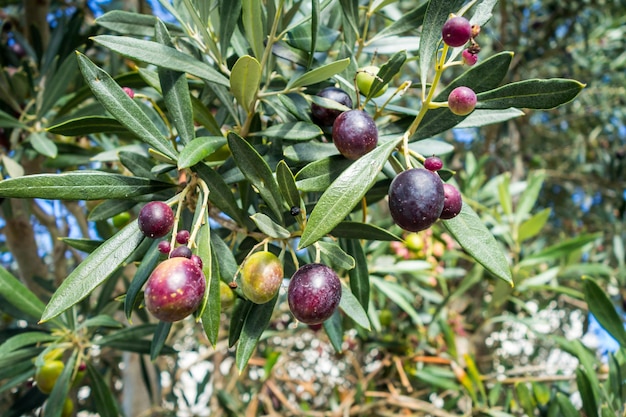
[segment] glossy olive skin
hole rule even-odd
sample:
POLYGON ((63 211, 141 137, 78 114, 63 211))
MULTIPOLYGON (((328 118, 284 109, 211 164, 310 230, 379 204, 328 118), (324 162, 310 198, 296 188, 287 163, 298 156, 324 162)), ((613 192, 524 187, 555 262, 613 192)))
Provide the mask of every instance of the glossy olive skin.
POLYGON ((46 394, 50 394, 55 386, 57 380, 63 371, 65 366, 63 362, 55 359, 56 360, 48 360, 44 362, 44 364, 36 369, 35 378, 38 390, 46 394))
POLYGON ((477 102, 477 96, 473 90, 463 85, 452 90, 448 97, 448 104, 450 111, 456 115, 463 116, 470 114, 475 109, 477 102))
MULTIPOLYGON (((335 120, 342 112, 339 110, 326 108, 314 103, 311 106, 311 113, 315 122, 322 126, 332 126, 335 120)), ((350 97, 347 92, 339 88, 333 87, 327 87, 317 93, 317 96, 335 101, 351 109, 352 109, 353 105, 352 99, 350 97)))
POLYGON ((452 184, 444 183, 444 206, 442 212, 440 216, 441 219, 451 219, 457 216, 461 212, 462 208, 462 197, 458 189, 454 186, 452 184))
POLYGON ((181 320, 196 311, 202 301, 206 287, 205 277, 198 265, 190 259, 183 257, 174 257, 161 262, 154 270, 150 276, 146 285, 144 296, 146 308, 157 319, 167 322, 173 322, 181 320))
POLYGON ((389 205, 390 213, 395 223, 403 229, 411 232, 415 232, 427 229, 440 217, 444 203, 444 193, 443 184, 438 174, 425 169, 415 168, 403 172, 397 175, 389 186, 389 205))
POLYGON ((220 281, 220 293, 221 309, 224 310, 228 309, 234 305, 236 300, 236 295, 234 291, 224 281, 220 281))
POLYGON ((167 235, 173 227, 174 219, 174 214, 171 208, 165 203, 158 201, 154 201, 146 204, 141 210, 138 217, 138 226, 144 235, 150 238, 158 238, 167 235))
MULTIPOLYGON (((360 93, 365 96, 368 96, 373 83, 377 76, 379 69, 377 66, 366 66, 358 70, 356 76, 356 82, 360 93)), ((388 84, 386 84, 372 97, 376 98, 384 94, 388 88, 388 84)))
POLYGON ((256 304, 263 304, 273 299, 278 292, 282 283, 284 276, 282 264, 276 255, 267 251, 261 251, 254 253, 247 258, 241 272, 241 283, 240 287, 245 297, 256 304))
POLYGON ((471 23, 464 17, 460 16, 456 16, 445 22, 442 28, 442 37, 444 42, 451 47, 459 47, 465 45, 469 40, 472 34, 471 23))
POLYGON ((378 131, 374 121, 366 112, 357 109, 345 112, 338 116, 333 125, 332 136, 334 144, 341 154, 348 159, 355 160, 371 151, 377 146, 378 140, 378 131))
POLYGON ((321 323, 330 318, 339 305, 342 292, 341 283, 336 273, 329 267, 325 265, 316 263, 311 263, 303 266, 296 271, 292 277, 288 289, 288 301, 289 307, 293 315, 300 321, 306 324, 313 325, 321 323))

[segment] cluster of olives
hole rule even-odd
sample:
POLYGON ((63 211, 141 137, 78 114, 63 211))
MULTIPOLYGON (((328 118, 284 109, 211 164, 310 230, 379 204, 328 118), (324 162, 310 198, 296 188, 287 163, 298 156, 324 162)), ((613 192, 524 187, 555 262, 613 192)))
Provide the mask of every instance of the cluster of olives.
MULTIPOLYGON (((160 320, 170 322, 181 320, 196 311, 202 302, 206 288, 206 280, 202 270, 202 260, 188 248, 189 234, 188 230, 180 230, 174 238, 179 245, 173 249, 168 241, 159 242, 159 249, 162 253, 169 254, 168 258, 157 265, 149 277, 144 292, 145 307, 152 315, 160 320)), ((309 264, 298 269, 291 279, 288 290, 288 300, 291 311, 298 320, 307 324, 318 324, 329 318, 338 307, 341 296, 341 284, 337 275, 330 267, 320 264, 309 264)), ((267 303, 277 295, 283 282, 284 274, 282 264, 278 257, 269 251, 257 251, 248 256, 241 268, 241 291, 248 300, 257 304, 267 303)), ((141 209, 138 218, 138 226, 144 235, 151 238, 160 238, 169 234, 174 225, 174 214, 170 206, 162 202, 150 202, 141 209)), ((235 294, 226 283, 220 282, 220 296, 224 309, 235 302, 235 294)))
MULTIPOLYGON (((54 349, 45 356, 42 366, 37 366, 34 379, 36 386, 43 394, 50 394, 54 388, 58 379, 65 368, 65 364, 61 359, 62 351, 58 349, 54 349)), ((73 380, 71 387, 75 388, 79 386, 85 375, 87 367, 85 363, 81 363, 73 380)), ((68 417, 72 415, 74 408, 74 403, 71 398, 66 398, 63 407, 61 417, 68 417)))

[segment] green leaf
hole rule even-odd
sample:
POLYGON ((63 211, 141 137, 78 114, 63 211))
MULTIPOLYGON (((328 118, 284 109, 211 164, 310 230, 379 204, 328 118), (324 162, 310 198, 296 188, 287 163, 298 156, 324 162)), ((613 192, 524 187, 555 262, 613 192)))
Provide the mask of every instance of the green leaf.
POLYGON ((497 124, 516 118, 526 115, 523 111, 515 108, 508 108, 510 109, 496 110, 490 110, 476 109, 454 127, 459 128, 467 128, 480 127, 488 125, 497 124))
POLYGON ((260 84, 262 73, 261 65, 257 59, 248 55, 239 58, 234 65, 231 72, 230 81, 230 85, 232 93, 248 114, 252 111, 256 97, 260 84))
POLYGON ((414 296, 405 288, 397 284, 380 278, 375 276, 370 276, 371 283, 388 298, 409 315, 414 323, 417 325, 421 324, 421 320, 418 314, 413 307, 411 303, 414 296))
POLYGON ((120 122, 113 118, 102 116, 85 116, 67 120, 47 128, 48 132, 65 136, 82 136, 97 133, 118 133, 129 132, 120 122))
POLYGON ((192 169, 198 174, 200 178, 204 180, 210 190, 209 197, 210 202, 220 209, 227 215, 235 220, 238 224, 242 225, 247 223, 247 217, 245 217, 235 198, 231 189, 224 181, 221 175, 204 163, 199 163, 192 166, 192 169))
POLYGON ((352 256, 355 262, 355 267, 349 271, 350 282, 350 289, 361 305, 366 311, 369 305, 370 291, 370 286, 368 264, 363 248, 359 240, 355 239, 343 239, 341 245, 345 248, 347 253, 352 256))
POLYGON ((0 127, 5 128, 26 128, 27 126, 14 117, 5 112, 1 110, 0 111, 0 127))
POLYGON ((218 13, 220 18, 219 33, 218 37, 221 53, 223 56, 227 56, 228 47, 231 45, 232 40, 242 9, 242 0, 218 0, 218 13))
POLYGON ((87 373, 91 382, 90 386, 96 408, 101 417, 117 417, 120 415, 117 407, 117 402, 114 395, 111 391, 108 384, 96 368, 88 360, 87 365, 87 373))
POLYGON ((548 207, 535 214, 531 217, 520 224, 518 231, 518 241, 521 242, 534 237, 538 235, 541 231, 547 222, 552 212, 551 208, 548 207))
POLYGON ((268 302, 263 304, 253 304, 246 316, 241 333, 236 351, 236 365, 240 373, 244 370, 257 345, 259 340, 270 321, 274 307, 278 298, 278 295, 268 302))
POLYGON ((45 78, 45 87, 41 91, 42 100, 38 102, 37 115, 38 119, 42 119, 64 94, 67 90, 69 85, 73 85, 77 74, 77 64, 75 56, 70 54, 65 58, 63 62, 54 72, 50 71, 45 78))
POLYGON ((342 351, 343 333, 342 318, 338 308, 330 318, 324 321, 323 324, 324 329, 333 347, 337 353, 341 353, 342 351))
POLYGON ((7 353, 0 358, 0 369, 5 369, 17 363, 27 360, 32 360, 36 358, 44 349, 43 347, 31 347, 29 348, 21 349, 12 351, 7 353))
POLYGON ((229 335, 228 334, 229 347, 233 347, 240 337, 248 314, 249 312, 255 304, 250 301, 238 298, 233 309, 230 322, 229 335))
POLYGON ((194 119, 210 132, 209 133, 213 135, 218 136, 222 135, 221 129, 214 116, 211 112, 209 108, 202 103, 199 99, 194 96, 191 97, 194 114, 194 119))
POLYGON ((534 411, 536 406, 536 402, 532 396, 530 390, 524 382, 520 382, 515 384, 515 389, 517 396, 518 402, 519 404, 527 415, 530 416, 534 415, 534 411))
POLYGON ((319 248, 323 263, 334 269, 341 269, 350 270, 355 267, 355 261, 353 257, 348 254, 335 242, 319 241, 315 245, 319 248))
POLYGON ((117 199, 128 198, 158 192, 173 187, 173 185, 143 178, 133 177, 99 171, 89 171, 85 170, 54 174, 36 174, 0 181, 0 193, 3 197, 24 198, 39 198, 69 200, 84 200, 117 199))
POLYGON ((370 99, 374 96, 389 83, 394 76, 399 73, 407 58, 407 54, 406 51, 401 51, 394 54, 379 70, 375 78, 367 95, 366 99, 370 99))
POLYGON ((84 55, 77 52, 79 67, 87 83, 98 100, 121 124, 143 141, 155 149, 175 160, 175 152, 170 142, 161 133, 145 112, 144 113, 136 102, 129 97, 111 76, 92 62, 84 55))
POLYGON ((603 328, 619 343, 622 348, 626 347, 626 331, 624 328, 624 324, 613 303, 607 295, 598 285, 594 280, 588 277, 583 277, 583 290, 586 303, 587 302, 589 311, 593 314, 603 328))
POLYGON ((218 85, 228 87, 229 83, 228 79, 207 64, 174 48, 150 41, 139 39, 109 35, 100 35, 92 38, 94 42, 126 57, 172 70, 184 72, 218 85))
POLYGON ((331 143, 325 143, 313 141, 311 142, 297 143, 293 145, 285 147, 283 151, 285 158, 301 163, 307 163, 317 161, 324 158, 332 156, 338 156, 339 153, 336 147, 331 143))
MULTIPOLYGON (((220 274, 218 260, 215 251, 209 248, 211 259, 210 265, 211 271, 207 285, 208 293, 206 306, 201 316, 202 325, 209 342, 215 347, 218 341, 218 335, 220 326, 221 308, 220 285, 220 274)), ((199 244, 199 253, 207 252, 203 249, 203 244, 199 244)), ((203 238, 200 242, 204 242, 203 238)))
POLYGON ((310 163, 297 173, 296 178, 296 184, 299 189, 304 192, 324 192, 338 176, 350 166, 353 162, 340 155, 335 155, 330 157, 322 158, 310 163))
POLYGON ((24 176, 24 168, 17 162, 7 155, 3 153, 0 156, 4 170, 11 178, 16 178, 24 176))
POLYGON ((134 307, 141 292, 142 287, 147 281, 150 275, 158 263, 160 255, 158 248, 159 239, 151 242, 150 246, 138 267, 132 280, 127 289, 126 296, 124 300, 124 310, 127 320, 131 321, 131 317, 134 307))
POLYGON ((40 319, 45 307, 44 303, 40 300, 16 278, 2 266, 0 266, 0 295, 10 304, 21 312, 34 319, 40 319))
POLYGON ((166 322, 160 321, 157 325, 157 327, 152 340, 150 348, 150 358, 153 362, 161 353, 162 349, 164 346, 172 326, 172 322, 166 322))
POLYGON ((11 337, 5 341, 0 345, 0 357, 3 357, 11 352, 17 351, 28 346, 37 345, 48 342, 52 342, 59 337, 46 332, 40 331, 26 331, 28 332, 20 333, 11 337))
POLYGON ((263 58, 264 46, 264 42, 266 38, 264 29, 262 5, 260 0, 242 0, 242 18, 244 30, 246 37, 255 57, 259 59, 263 58))
MULTIPOLYGON (((154 29, 158 18, 151 14, 137 13, 119 10, 114 10, 108 12, 96 19, 96 23, 101 27, 123 34, 144 37, 153 37, 155 33, 154 29)), ((165 24, 169 31, 174 33, 179 36, 183 34, 181 28, 172 24, 167 23, 165 24)))
POLYGON ((261 232, 273 238, 278 239, 288 239, 291 235, 289 231, 273 221, 270 217, 262 213, 257 213, 251 216, 250 216, 261 232))
POLYGON ((210 136, 206 137, 199 137, 189 142, 180 153, 178 160, 178 169, 182 169, 194 166, 195 165, 216 151, 221 147, 227 143, 226 138, 222 136, 210 136))
MULTIPOLYGON (((191 142, 195 136, 195 131, 193 121, 193 113, 188 83, 184 72, 159 67, 158 72, 161 87, 166 107, 169 113, 169 117, 177 132, 183 144, 191 142)), ((155 25, 155 29, 157 41, 168 47, 174 47, 168 31, 164 23, 159 19, 155 25)))
POLYGON ((312 11, 311 16, 311 30, 310 42, 309 57, 308 61, 307 68, 311 67, 314 61, 314 55, 316 51, 317 45, 319 27, 320 13, 320 7, 319 0, 311 0, 311 7, 312 11))
POLYGON ((518 266, 525 266, 537 264, 543 262, 553 261, 559 258, 571 256, 570 255, 574 252, 596 241, 601 235, 597 233, 595 234, 582 234, 547 247, 522 259, 518 266))
POLYGON ((294 89, 294 88, 306 86, 318 83, 329 79, 330 78, 346 69, 350 63, 350 58, 345 58, 319 67, 305 73, 289 82, 287 86, 288 89, 294 89))
POLYGON ((485 109, 504 109, 512 107, 538 109, 551 109, 568 102, 574 99, 585 86, 578 81, 567 79, 554 78, 545 80, 537 79, 531 79, 507 84, 496 89, 477 94, 478 100, 476 108, 485 109))
POLYGON ((101 314, 89 318, 83 321, 77 328, 77 329, 97 327, 122 328, 122 324, 114 318, 106 314, 101 314))
POLYGON ((135 220, 105 242, 79 264, 62 283, 52 296, 41 317, 42 322, 50 320, 85 298, 97 287, 105 281, 134 251, 144 238, 142 233, 137 226, 137 221, 135 220))
POLYGON ((468 204, 464 202, 460 214, 452 219, 442 221, 448 231, 468 254, 471 256, 487 270, 497 277, 512 285, 514 285, 508 260, 499 244, 478 216, 468 204))
POLYGON ((291 207, 300 207, 301 203, 300 195, 292 171, 284 160, 281 160, 276 167, 276 179, 282 194, 287 203, 291 207))
POLYGON ((244 175, 256 189, 259 194, 276 216, 276 218, 282 220, 282 214, 284 203, 280 190, 271 170, 267 163, 251 145, 244 139, 231 131, 228 135, 228 143, 234 160, 244 175))
POLYGON ((377 40, 402 34, 406 32, 415 30, 421 26, 422 26, 426 12, 428 2, 424 2, 424 3, 416 7, 410 11, 402 15, 399 19, 394 21, 388 26, 377 32, 369 42, 373 42, 377 40))
POLYGON ((595 392, 587 375, 584 369, 579 368, 575 370, 576 377, 576 381, 577 385, 582 401, 582 407, 587 417, 598 417, 598 408, 596 396, 595 392))
POLYGON ((338 177, 322 195, 311 213, 299 244, 300 248, 307 247, 328 233, 347 216, 354 207, 363 197, 370 188, 395 147, 400 142, 401 137, 385 143, 357 160, 338 177))
POLYGON ((47 417, 61 417, 62 415, 63 407, 65 402, 68 397, 71 386, 71 380, 78 354, 77 350, 74 350, 69 358, 65 363, 63 370, 56 381, 51 393, 46 402, 45 409, 45 413, 47 417))
POLYGON ((320 127, 312 123, 300 121, 298 122, 293 122, 280 124, 271 126, 264 130, 252 133, 250 136, 263 136, 269 138, 278 138, 286 140, 301 141, 305 141, 310 140, 322 135, 323 133, 320 127))
POLYGON ((526 186, 523 190, 519 198, 516 209, 515 220, 518 225, 531 211, 533 207, 535 207, 538 197, 546 177, 545 171, 531 171, 526 182, 526 186))
POLYGON ((349 221, 343 221, 333 228, 330 234, 336 237, 352 239, 362 239, 380 241, 400 241, 403 239, 388 230, 380 227, 373 224, 349 221))
POLYGON ((51 140, 42 132, 33 132, 28 136, 28 140, 34 149, 41 155, 51 158, 56 158, 58 152, 56 144, 51 140))
POLYGON ((349 288, 342 284, 342 294, 339 306, 340 309, 357 324, 367 330, 371 330, 369 319, 365 310, 358 300, 350 290, 349 288))
POLYGON ((444 23, 448 20, 450 13, 458 11, 464 1, 462 0, 440 0, 434 1, 430 0, 428 4, 423 21, 419 50, 419 58, 420 77, 422 85, 422 89, 425 90, 429 77, 428 77, 430 69, 434 67, 433 62, 441 40, 441 30, 444 23))
POLYGON ((562 417, 578 417, 581 415, 576 408, 572 404, 568 397, 561 392, 557 392, 556 397, 561 413, 562 417))

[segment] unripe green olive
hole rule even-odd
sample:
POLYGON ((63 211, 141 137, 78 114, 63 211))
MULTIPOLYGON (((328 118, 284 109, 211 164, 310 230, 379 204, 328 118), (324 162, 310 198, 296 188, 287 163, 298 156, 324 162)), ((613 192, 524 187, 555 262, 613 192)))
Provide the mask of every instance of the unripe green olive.
POLYGON ((59 360, 48 360, 41 366, 37 368, 35 375, 35 379, 38 389, 45 394, 51 393, 59 377, 63 371, 65 366, 63 362, 59 360))
MULTIPOLYGON (((366 66, 358 70, 356 76, 356 80, 357 86, 359 90, 364 96, 368 96, 373 83, 380 69, 376 66, 366 66)), ((372 97, 378 97, 385 93, 389 85, 385 85, 372 97)))
POLYGON ((278 293, 284 277, 282 265, 277 256, 268 251, 261 251, 253 254, 246 259, 241 275, 241 289, 245 297, 256 304, 263 304, 271 300, 278 293))

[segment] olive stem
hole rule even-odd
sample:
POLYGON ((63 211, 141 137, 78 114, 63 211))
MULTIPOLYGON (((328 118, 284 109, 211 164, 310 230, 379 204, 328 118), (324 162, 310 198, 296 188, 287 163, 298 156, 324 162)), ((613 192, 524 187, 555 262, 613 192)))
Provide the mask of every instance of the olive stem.
POLYGON ((176 211, 170 244, 172 249, 175 247, 176 241, 176 236, 178 231, 178 227, 182 211, 183 203, 185 198, 191 187, 191 181, 185 187, 178 196, 176 200, 177 207, 176 211))
MULTIPOLYGON (((196 247, 195 240, 198 233, 201 227, 205 222, 205 217, 202 215, 200 215, 195 223, 191 234, 188 243, 188 248, 196 247)), ((202 191, 202 198, 201 213, 205 213, 207 211, 209 190, 207 185, 204 180, 198 178, 198 183, 202 191)))

